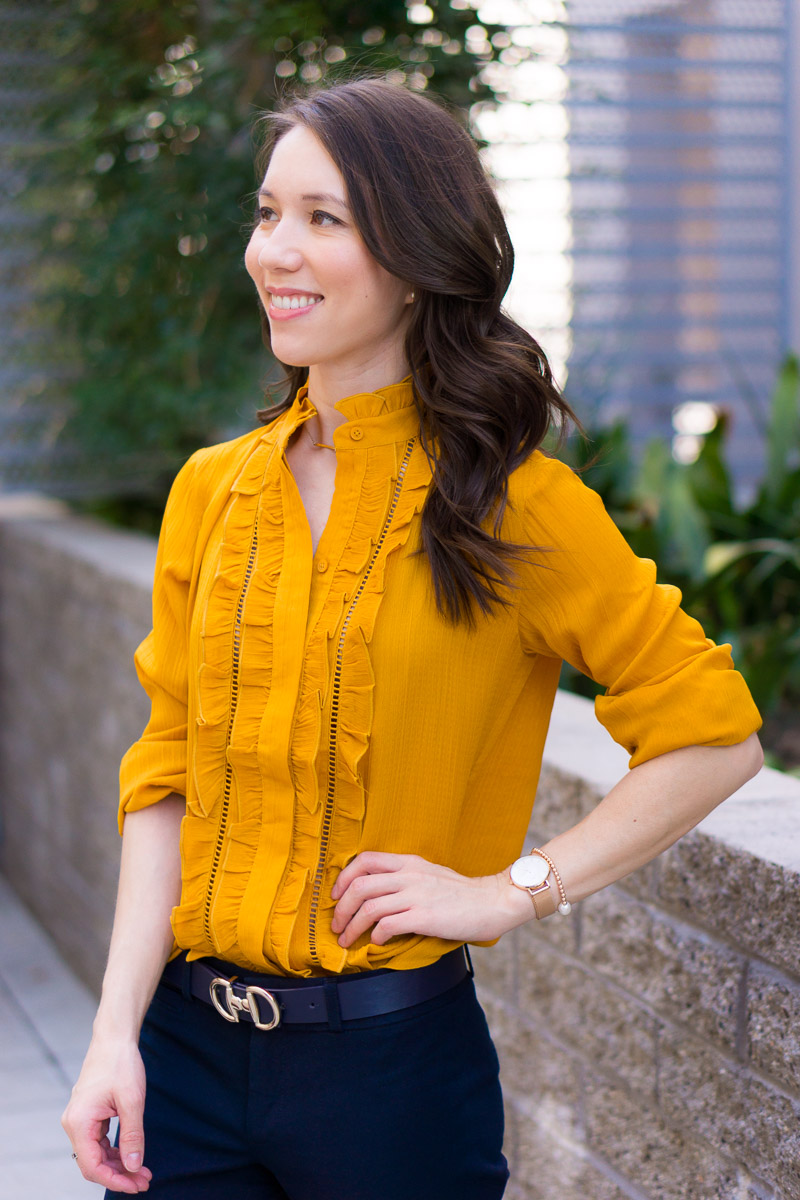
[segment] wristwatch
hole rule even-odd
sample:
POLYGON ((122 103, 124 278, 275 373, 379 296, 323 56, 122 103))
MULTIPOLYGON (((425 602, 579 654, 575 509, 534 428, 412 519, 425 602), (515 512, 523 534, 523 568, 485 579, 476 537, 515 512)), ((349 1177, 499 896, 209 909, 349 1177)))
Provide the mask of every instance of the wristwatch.
POLYGON ((532 852, 514 861, 510 868, 510 877, 513 885, 529 892, 537 920, 555 913, 557 905, 554 893, 548 881, 551 870, 550 862, 532 852))

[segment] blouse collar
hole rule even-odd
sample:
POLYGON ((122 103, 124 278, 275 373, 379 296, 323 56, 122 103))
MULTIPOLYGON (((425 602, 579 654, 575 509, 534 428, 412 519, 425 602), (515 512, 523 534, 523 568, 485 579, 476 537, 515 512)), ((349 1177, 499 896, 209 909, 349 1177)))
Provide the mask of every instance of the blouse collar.
MULTIPOLYGON (((336 410, 346 417, 346 421, 334 430, 333 440, 336 450, 355 450, 409 439, 419 432, 419 416, 414 397, 412 378, 409 373, 402 381, 368 392, 359 392, 341 399, 335 406, 336 410)), ((308 385, 304 384, 298 390, 291 406, 285 415, 285 421, 275 423, 282 425, 280 440, 284 446, 296 428, 317 413, 308 395, 308 385)))

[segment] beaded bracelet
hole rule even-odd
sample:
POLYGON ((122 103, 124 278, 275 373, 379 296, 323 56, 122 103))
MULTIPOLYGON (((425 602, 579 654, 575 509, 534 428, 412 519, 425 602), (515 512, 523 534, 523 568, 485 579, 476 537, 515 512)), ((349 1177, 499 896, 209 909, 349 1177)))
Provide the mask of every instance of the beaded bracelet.
POLYGON ((568 915, 571 911, 572 907, 566 896, 562 880, 557 868, 549 855, 539 848, 533 848, 529 853, 539 855, 548 863, 555 879, 560 899, 557 909, 558 913, 562 915, 568 915))

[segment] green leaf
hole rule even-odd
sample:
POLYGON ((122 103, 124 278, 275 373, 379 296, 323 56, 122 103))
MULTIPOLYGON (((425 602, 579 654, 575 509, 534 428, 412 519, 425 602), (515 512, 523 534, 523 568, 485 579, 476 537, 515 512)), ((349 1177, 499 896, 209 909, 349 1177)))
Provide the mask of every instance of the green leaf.
POLYGON ((704 556, 710 540, 707 522, 702 510, 695 499, 684 467, 675 463, 668 473, 659 521, 666 543, 669 563, 687 574, 694 580, 702 578, 704 556))
POLYGON ((771 413, 767 439, 767 467, 764 483, 765 494, 775 502, 779 497, 785 482, 791 458, 800 449, 800 410, 797 405, 800 394, 800 362, 795 354, 789 354, 783 363, 772 398, 771 413))
POLYGON ((778 539, 763 538, 742 542, 715 543, 707 548, 704 559, 704 568, 707 575, 711 576, 719 574, 732 564, 754 556, 766 555, 782 563, 789 563, 800 569, 800 544, 778 539))
POLYGON ((704 438, 700 453, 695 462, 687 465, 687 475, 696 501, 709 517, 717 517, 730 518, 734 511, 734 496, 729 473, 725 464, 722 451, 728 423, 727 413, 720 412, 715 426, 704 438))
POLYGON ((687 468, 673 460, 668 443, 660 439, 652 439, 646 446, 640 470, 634 488, 634 493, 640 505, 653 516, 658 545, 657 562, 662 569, 696 580, 702 577, 705 552, 711 540, 708 523, 702 509, 695 498, 687 468))

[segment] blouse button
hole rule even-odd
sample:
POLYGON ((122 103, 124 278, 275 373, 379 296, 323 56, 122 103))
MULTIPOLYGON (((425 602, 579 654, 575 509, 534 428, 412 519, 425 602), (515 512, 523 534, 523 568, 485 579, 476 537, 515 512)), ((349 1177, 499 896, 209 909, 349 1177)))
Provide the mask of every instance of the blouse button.
POLYGON ((327 560, 322 559, 317 562, 317 572, 323 573, 327 570, 328 566, 327 560))
POLYGON ((363 431, 360 427, 356 427, 351 430, 350 435, 352 440, 358 441, 362 439, 363 435, 363 431))

